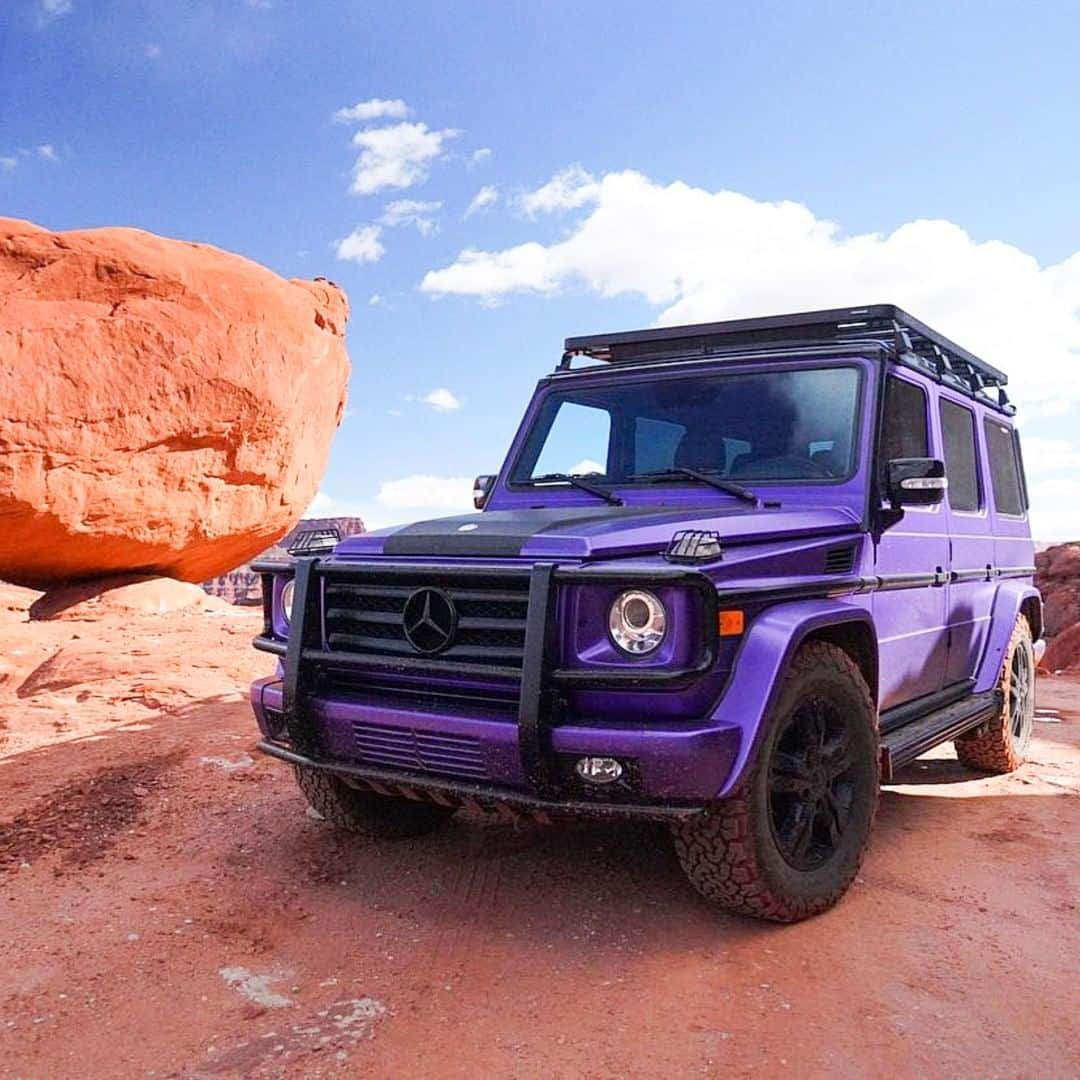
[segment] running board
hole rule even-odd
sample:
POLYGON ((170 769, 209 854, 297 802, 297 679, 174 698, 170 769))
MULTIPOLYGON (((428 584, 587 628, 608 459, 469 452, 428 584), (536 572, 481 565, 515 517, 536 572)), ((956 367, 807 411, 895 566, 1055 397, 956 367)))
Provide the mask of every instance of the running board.
POLYGON ((997 715, 1001 707, 1001 693, 997 690, 976 695, 968 696, 959 701, 916 718, 881 737, 881 782, 891 782, 899 769, 941 743, 951 740, 997 715))

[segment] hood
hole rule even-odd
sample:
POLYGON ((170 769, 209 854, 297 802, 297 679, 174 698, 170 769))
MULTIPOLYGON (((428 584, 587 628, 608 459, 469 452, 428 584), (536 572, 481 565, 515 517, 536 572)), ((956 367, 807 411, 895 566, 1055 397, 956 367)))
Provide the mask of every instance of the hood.
POLYGON ((859 524, 850 511, 841 508, 773 507, 738 505, 730 507, 637 507, 629 506, 571 507, 488 511, 424 521, 398 528, 360 535, 345 540, 336 548, 336 558, 392 557, 569 559, 581 560, 662 553, 675 532, 688 528, 715 531, 729 544, 771 541, 852 532, 859 524))

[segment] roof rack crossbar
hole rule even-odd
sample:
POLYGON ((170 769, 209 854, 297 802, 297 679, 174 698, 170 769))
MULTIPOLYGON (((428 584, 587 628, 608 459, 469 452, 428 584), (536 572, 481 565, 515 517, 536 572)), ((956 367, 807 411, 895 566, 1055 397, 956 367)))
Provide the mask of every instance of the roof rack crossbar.
POLYGON ((901 362, 924 369, 940 381, 993 405, 988 390, 998 390, 998 408, 1015 412, 1003 390, 1008 376, 894 305, 873 305, 865 307, 821 310, 784 315, 568 338, 557 371, 568 372, 576 355, 614 364, 670 360, 678 356, 713 356, 760 351, 783 345, 874 345, 887 351, 901 362))

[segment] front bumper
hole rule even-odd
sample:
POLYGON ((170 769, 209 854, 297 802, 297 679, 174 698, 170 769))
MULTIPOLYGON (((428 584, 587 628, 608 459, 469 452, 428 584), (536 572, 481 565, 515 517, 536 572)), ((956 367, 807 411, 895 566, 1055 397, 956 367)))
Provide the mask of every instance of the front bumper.
POLYGON ((568 798, 544 799, 524 792, 436 777, 356 765, 348 762, 321 760, 297 753, 277 743, 265 740, 257 745, 262 752, 298 767, 328 771, 340 776, 356 786, 382 795, 428 801, 447 806, 471 807, 496 813, 505 818, 529 817, 545 822, 559 816, 649 820, 670 822, 694 815, 705 809, 705 803, 656 804, 621 802, 600 802, 568 798))
MULTIPOLYGON (((711 670, 715 657, 716 589, 704 575, 680 568, 620 570, 617 575, 597 569, 536 564, 530 569, 508 568, 502 573, 529 576, 524 658, 515 702, 489 708, 456 703, 403 707, 374 691, 320 693, 316 676, 320 665, 348 666, 364 678, 390 665, 399 672, 421 674, 421 667, 431 661, 326 652, 320 620, 320 576, 329 573, 354 577, 418 573, 417 565, 372 564, 320 566, 319 559, 301 559, 291 565, 261 564, 265 596, 270 597, 270 574, 293 571, 295 578, 293 617, 286 642, 274 638, 271 606, 266 604, 264 632, 255 646, 281 657, 281 676, 254 683, 251 700, 266 739, 262 748, 282 758, 286 753, 359 780, 366 775, 380 781, 387 768, 419 788, 435 788, 454 781, 485 790, 486 796, 565 808, 578 804, 647 808, 654 817, 668 804, 690 810, 711 799, 726 781, 739 749, 739 728, 709 720, 652 719, 643 711, 634 711, 634 694, 614 695, 626 701, 618 712, 586 725, 565 714, 565 691, 596 686, 622 691, 672 689, 689 685, 711 670), (698 592, 701 651, 687 668, 651 668, 559 669, 552 661, 556 585, 598 581, 652 586, 677 584, 698 592), (573 762, 588 755, 617 757, 628 764, 628 783, 608 788, 585 788, 573 773, 573 762)), ((448 566, 425 568, 447 578, 467 571, 448 566)))
MULTIPOLYGON (((512 715, 473 707, 415 711, 364 694, 330 699, 308 695, 305 706, 318 749, 308 748, 303 755, 307 762, 353 775, 385 778, 386 767, 416 761, 416 768, 391 767, 395 779, 407 779, 413 786, 445 786, 448 781, 474 782, 471 787, 487 796, 511 800, 525 797, 551 807, 579 801, 582 805, 640 805, 657 809, 659 804, 702 804, 713 797, 728 777, 739 748, 739 729, 715 721, 669 721, 652 727, 629 719, 602 725, 545 724, 545 746, 551 760, 553 785, 537 792, 526 774, 526 764, 520 751, 520 730, 512 715), (573 763, 582 756, 611 756, 633 764, 633 787, 586 787, 573 772, 573 763), (374 747, 374 761, 363 761, 358 747, 374 747)), ((271 676, 252 685, 251 701, 264 741, 260 748, 281 758, 292 745, 283 711, 282 680, 271 676)))

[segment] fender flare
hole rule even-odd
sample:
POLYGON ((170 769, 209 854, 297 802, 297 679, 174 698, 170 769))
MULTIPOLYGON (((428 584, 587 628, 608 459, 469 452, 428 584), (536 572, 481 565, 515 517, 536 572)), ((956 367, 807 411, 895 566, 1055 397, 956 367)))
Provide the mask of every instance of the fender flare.
POLYGON ((871 614, 866 608, 844 599, 821 599, 777 604, 768 608, 753 621, 735 659, 731 680, 712 715, 721 725, 739 730, 739 746, 732 769, 716 797, 726 797, 737 787, 762 737, 766 718, 778 692, 780 680, 787 665, 800 645, 809 635, 821 629, 855 623, 866 624, 877 641, 876 631, 871 614))
MULTIPOLYGON (((1033 599, 1041 606, 1041 597, 1037 589, 1030 582, 1019 580, 1002 582, 997 587, 991 609, 990 629, 976 673, 974 693, 982 693, 993 689, 997 684, 1007 647, 1017 620, 1025 603, 1033 599)), ((1041 626, 1032 626, 1033 635, 1037 637, 1041 631, 1041 626)))

